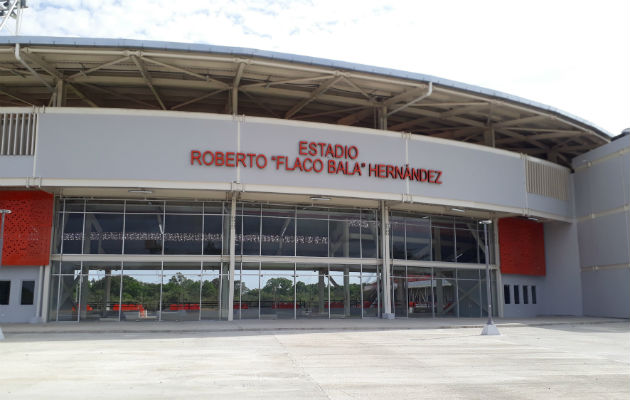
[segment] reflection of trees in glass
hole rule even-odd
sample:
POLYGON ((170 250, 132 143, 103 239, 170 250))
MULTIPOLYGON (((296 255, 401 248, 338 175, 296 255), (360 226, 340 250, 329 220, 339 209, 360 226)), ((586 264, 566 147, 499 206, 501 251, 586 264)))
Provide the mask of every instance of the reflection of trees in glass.
POLYGON ((212 280, 204 280, 201 291, 202 295, 202 300, 203 298, 205 302, 208 299, 218 299, 219 292, 220 286, 220 279, 218 277, 212 280))
MULTIPOLYGON (((248 289, 245 283, 235 280, 235 302, 240 297, 243 302, 256 302, 260 299, 283 302, 293 302, 294 287, 292 279, 281 277, 268 279, 263 289, 248 289)), ((164 305, 186 303, 199 303, 200 280, 191 279, 179 272, 162 285, 162 301, 164 305)), ((131 276, 124 275, 123 283, 122 303, 133 304, 143 304, 146 309, 147 304, 159 304, 160 284, 154 283, 142 282, 131 276)), ((309 304, 319 300, 319 283, 306 283, 298 280, 295 289, 297 302, 309 304)), ((93 279, 88 282, 88 288, 87 303, 92 304, 101 304, 105 302, 106 296, 105 290, 107 276, 100 279, 93 279)), ((204 280, 201 289, 201 295, 204 302, 213 301, 218 301, 220 286, 220 277, 209 280, 204 280)), ((118 303, 118 293, 120 293, 120 275, 112 275, 110 282, 110 303, 118 303)), ((331 301, 343 301, 343 285, 331 284, 331 301)), ((350 299, 359 299, 361 295, 361 287, 357 282, 349 285, 350 299)), ((327 288, 325 284, 324 300, 328 298, 327 288)))
MULTIPOLYGON (((105 291, 107 276, 100 279, 93 279, 88 282, 88 292, 86 300, 89 304, 100 304, 105 302, 107 297, 105 291)), ((120 275, 112 275, 110 279, 110 303, 119 303, 120 283, 120 275)))
POLYGON ((178 272, 170 278, 168 282, 164 283, 162 289, 162 300, 164 304, 179 303, 199 303, 200 281, 188 278, 182 272, 178 272))
POLYGON ((159 303, 160 285, 159 283, 154 283, 142 282, 133 277, 129 276, 123 275, 123 280, 122 303, 135 303, 142 304, 145 308, 150 309, 157 308, 159 303), (150 303, 153 307, 147 307, 150 303))
POLYGON ((284 301, 293 301, 293 280, 287 278, 279 277, 277 278, 269 278, 264 286, 261 291, 261 300, 284 301))

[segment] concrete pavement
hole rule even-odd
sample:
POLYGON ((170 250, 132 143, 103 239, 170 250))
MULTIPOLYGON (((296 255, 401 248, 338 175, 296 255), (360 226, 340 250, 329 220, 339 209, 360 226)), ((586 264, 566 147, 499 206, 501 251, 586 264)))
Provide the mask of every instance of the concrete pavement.
POLYGON ((484 320, 393 320, 267 321, 162 323, 2 325, 7 339, 0 343, 0 398, 31 399, 116 398, 137 399, 210 398, 303 399, 470 399, 485 398, 508 399, 630 399, 630 326, 627 320, 576 318, 539 318, 526 320, 498 320, 502 336, 479 336, 484 320))

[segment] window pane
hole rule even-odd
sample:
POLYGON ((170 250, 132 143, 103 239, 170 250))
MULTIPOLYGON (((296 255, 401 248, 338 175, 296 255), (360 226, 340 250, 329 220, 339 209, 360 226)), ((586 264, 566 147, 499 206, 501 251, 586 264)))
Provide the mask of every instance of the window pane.
POLYGON ((70 262, 65 261, 60 263, 55 262, 53 265, 53 273, 61 274, 72 275, 80 273, 81 265, 80 261, 70 262))
POLYGON ((456 262, 461 263, 478 263, 478 251, 477 238, 475 237, 478 233, 475 229, 475 231, 460 229, 456 229, 456 239, 457 247, 456 262))
POLYGON ((162 249, 163 231, 164 227, 162 214, 126 214, 124 254, 162 254, 162 249))
POLYGON ((86 212, 97 212, 102 213, 104 212, 121 213, 124 211, 124 201, 104 200, 88 200, 86 203, 86 212))
POLYGON ((220 307, 222 283, 221 276, 221 267, 219 263, 204 263, 203 268, 203 273, 201 281, 202 286, 201 291, 201 320, 220 320, 220 307))
POLYGON ((459 307, 459 317, 481 317, 481 300, 480 285, 481 281, 478 279, 458 279, 457 283, 459 307))
POLYGON ((0 305, 8 305, 9 303, 10 295, 10 291, 11 281, 0 281, 0 305))
POLYGON ((203 254, 208 255, 221 255, 223 238, 223 220, 221 215, 206 215, 204 218, 204 231, 203 254))
POLYGON ((260 279, 260 302, 261 306, 260 310, 261 318, 268 319, 294 318, 294 278, 293 263, 285 266, 286 269, 278 269, 282 267, 278 265, 273 266, 274 270, 265 270, 263 264, 260 279))
POLYGON ((374 209, 364 209, 362 210, 361 211, 361 216, 362 220, 366 221, 376 221, 377 217, 378 211, 374 209))
POLYGON ((408 260, 416 260, 427 261, 431 259, 431 239, 430 224, 428 219, 414 219, 408 218, 406 225, 406 252, 408 260))
POLYGON ((356 317, 362 317, 360 266, 342 265, 331 265, 329 278, 330 288, 330 302, 329 304, 331 316, 356 317))
POLYGON ((216 214, 220 215, 223 214, 223 204, 220 202, 205 202, 203 207, 204 211, 204 214, 216 214))
POLYGON ((363 301, 363 317, 374 317, 379 316, 381 287, 380 289, 380 267, 372 265, 362 265, 362 279, 363 301))
POLYGON ((240 279, 236 274, 235 279, 235 303, 234 307, 235 319, 237 314, 239 319, 259 319, 259 296, 260 292, 259 287, 259 263, 242 263, 240 273, 240 279), (240 306, 237 302, 240 295, 240 306))
POLYGON ((188 215, 166 214, 164 246, 164 254, 185 254, 196 255, 201 254, 202 248, 202 215, 188 215))
POLYGON ((61 243, 63 239, 63 219, 64 213, 56 213, 56 221, 53 221, 54 227, 53 226, 54 232, 54 239, 53 248, 54 253, 59 254, 61 253, 61 243))
POLYGON ((78 309, 80 301, 79 297, 80 285, 80 269, 76 269, 74 275, 60 275, 59 278, 60 289, 59 293, 58 312, 58 316, 57 314, 58 321, 76 321, 78 318, 78 309))
POLYGON ((378 257, 378 222, 370 222, 362 221, 361 234, 362 258, 374 258, 378 257))
POLYGON ((295 215, 296 209, 292 206, 268 205, 264 205, 262 208, 262 216, 279 217, 289 217, 293 218, 295 215))
POLYGON ((311 207, 297 207, 297 218, 316 219, 320 219, 327 220, 331 211, 331 210, 327 208, 311 207))
POLYGON ((454 262, 454 233, 453 229, 442 227, 436 227, 434 226, 432 230, 433 256, 433 261, 454 262))
POLYGON ((406 267, 394 267, 391 280, 392 284, 392 301, 395 315, 398 317, 407 317, 408 309, 408 293, 406 271, 406 267))
POLYGON ((242 230, 243 230, 241 238, 242 238, 242 254, 247 255, 260 255, 260 228, 261 218, 258 216, 244 216, 242 219, 242 230))
POLYGON ((164 274, 162 280, 162 310, 161 319, 178 321, 187 320, 199 320, 200 306, 200 286, 201 282, 200 267, 200 263, 164 263, 164 274))
POLYGON ((122 272, 121 263, 93 262, 83 262, 81 293, 82 298, 81 307, 81 320, 91 319, 100 320, 119 320, 120 287, 122 272))
POLYGON ((35 281, 23 281, 22 283, 21 294, 21 305, 33 305, 34 299, 34 295, 35 281))
POLYGON ((123 214, 106 214, 86 213, 85 220, 85 229, 84 254, 122 254, 123 221, 123 214))
POLYGON ((513 285, 514 293, 514 304, 519 304, 520 302, 520 295, 519 286, 517 285, 513 285))
POLYGON ((50 280, 49 302, 48 311, 48 321, 57 321, 57 305, 59 284, 60 276, 58 275, 51 275, 50 280))
MULTIPOLYGON (((297 256, 327 257, 328 253, 328 220, 310 219, 297 219, 297 227, 296 246, 297 256)), ((343 250, 338 252, 343 253, 343 250)))
MULTIPOLYGON (((121 302, 121 320, 139 320, 144 321, 155 320, 159 318, 160 302, 160 290, 162 282, 162 276, 161 265, 158 263, 143 263, 125 262, 123 265, 123 282, 121 302)), ((118 311, 116 306, 114 311, 118 311)))
POLYGON ((523 287, 523 304, 529 304, 529 298, 528 287, 529 286, 525 285, 523 287))
POLYGON ((408 317, 432 317, 433 301, 432 294, 434 283, 432 279, 432 273, 431 268, 411 267, 407 267, 408 300, 409 310, 408 317))
POLYGON ((505 304, 510 304, 511 302, 510 293, 510 289, 509 285, 504 285, 504 300, 505 304))
POLYGON ((298 318, 328 318, 328 310, 327 306, 328 300, 328 269, 327 265, 297 265, 296 280, 296 305, 298 318))
POLYGON ((289 218, 280 218, 262 217, 262 230, 263 234, 261 239, 262 255, 278 255, 291 256, 295 255, 294 240, 294 220, 289 218))
POLYGON ((126 213, 138 213, 161 214, 164 212, 164 202, 160 201, 127 201, 126 206, 126 213))
POLYGON ((434 271, 434 279, 435 316, 457 316, 457 296, 456 298, 457 283, 455 279, 455 270, 436 269, 434 271))
POLYGON ((405 250, 405 230, 404 219, 400 218, 392 217, 390 222, 391 230, 390 232, 391 236, 391 257, 395 259, 406 259, 405 250))
POLYGON ((471 279, 478 280, 480 276, 480 270, 476 269, 459 269, 457 273, 457 278, 460 279, 471 279))
POLYGON ((85 200, 81 199, 66 199, 65 202, 64 211, 69 212, 83 212, 84 210, 85 204, 85 200))
POLYGON ((198 202, 178 202, 166 201, 166 214, 201 214, 203 208, 202 203, 198 202))
POLYGON ((83 230, 83 223, 84 215, 77 213, 65 213, 63 235, 63 253, 68 254, 81 254, 83 230))
POLYGON ((347 220, 343 221, 337 220, 329 220, 330 232, 330 240, 329 253, 331 257, 351 257, 356 258, 360 257, 360 220, 347 220))

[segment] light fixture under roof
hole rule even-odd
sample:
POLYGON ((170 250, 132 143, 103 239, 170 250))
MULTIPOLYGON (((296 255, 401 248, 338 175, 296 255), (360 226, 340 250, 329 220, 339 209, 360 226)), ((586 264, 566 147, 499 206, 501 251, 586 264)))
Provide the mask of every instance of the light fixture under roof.
POLYGON ((330 201, 331 199, 330 197, 320 196, 311 196, 310 199, 314 201, 330 201))
POLYGON ((452 211, 463 213, 466 212, 464 209, 452 207, 451 210, 452 211))
POLYGON ((492 220, 488 219, 487 220, 483 220, 479 221, 479 224, 486 225, 492 224, 492 220))
POLYGON ((144 189, 132 189, 128 190, 129 193, 144 194, 152 194, 153 192, 152 190, 144 189))

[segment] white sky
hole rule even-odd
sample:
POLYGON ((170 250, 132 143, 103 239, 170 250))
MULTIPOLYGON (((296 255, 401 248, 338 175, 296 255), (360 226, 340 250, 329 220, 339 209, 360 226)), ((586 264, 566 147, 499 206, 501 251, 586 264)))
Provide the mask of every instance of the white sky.
POLYGON ((433 75, 505 92, 556 107, 587 120, 616 135, 630 126, 630 0, 568 1, 553 0, 501 1, 474 0, 462 1, 286 0, 225 1, 127 0, 120 1, 76 0, 45 1, 30 0, 24 14, 21 35, 121 38, 201 43, 252 48, 334 59, 433 75))

